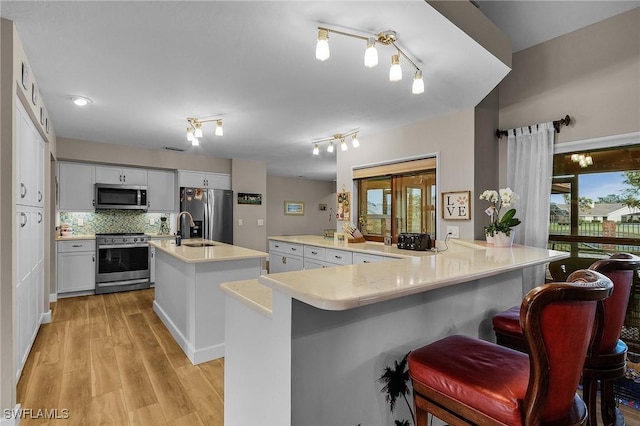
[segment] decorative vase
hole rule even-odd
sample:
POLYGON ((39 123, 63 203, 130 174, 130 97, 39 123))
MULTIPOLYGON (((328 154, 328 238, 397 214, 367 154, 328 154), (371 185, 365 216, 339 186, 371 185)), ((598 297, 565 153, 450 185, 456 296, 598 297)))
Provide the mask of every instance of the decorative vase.
POLYGON ((489 244, 493 245, 494 243, 494 236, 489 235, 491 234, 486 234, 486 240, 487 244, 489 244))
POLYGON ((494 246, 499 247, 512 247, 515 234, 515 230, 511 230, 509 235, 507 236, 505 233, 501 232, 496 232, 494 238, 494 246))

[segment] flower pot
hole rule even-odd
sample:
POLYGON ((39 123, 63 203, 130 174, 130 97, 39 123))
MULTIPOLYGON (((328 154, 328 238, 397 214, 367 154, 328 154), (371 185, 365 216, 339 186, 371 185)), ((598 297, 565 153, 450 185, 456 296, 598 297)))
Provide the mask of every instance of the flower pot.
POLYGON ((486 234, 486 240, 487 244, 489 244, 493 245, 494 243, 494 237, 488 234, 486 234))
POLYGON ((515 232, 514 230, 511 230, 510 235, 507 236, 505 233, 501 232, 496 232, 494 238, 494 246, 499 247, 511 247, 513 243, 515 232))

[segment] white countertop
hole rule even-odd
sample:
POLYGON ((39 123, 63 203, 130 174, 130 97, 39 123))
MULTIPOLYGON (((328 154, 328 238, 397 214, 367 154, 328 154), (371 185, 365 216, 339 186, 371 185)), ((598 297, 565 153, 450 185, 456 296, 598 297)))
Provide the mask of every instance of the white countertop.
POLYGON ((436 255, 413 257, 385 262, 351 265, 264 275, 258 277, 258 282, 318 308, 328 310, 344 310, 470 281, 568 257, 569 253, 537 248, 515 245, 511 248, 495 248, 483 242, 450 240, 449 249, 436 255))
POLYGON ((268 258, 267 253, 241 247, 213 241, 201 239, 193 239, 183 240, 181 246, 176 246, 174 239, 152 240, 148 243, 157 249, 167 253, 184 262, 190 263, 216 262, 242 259, 257 258, 268 258), (185 244, 192 243, 197 243, 200 242, 207 242, 215 244, 214 246, 202 247, 189 247, 185 244))
POLYGON ((372 242, 368 241, 363 243, 337 243, 331 238, 325 238, 321 236, 313 235, 298 235, 294 236, 279 236, 269 237, 269 240, 308 245, 345 250, 369 254, 375 254, 400 258, 413 257, 428 256, 436 254, 430 251, 415 251, 398 249, 396 245, 387 246, 380 242, 372 242))
POLYGON ((220 286, 223 291, 250 307, 271 318, 272 312, 272 289, 259 283, 257 279, 253 279, 251 280, 247 280, 224 283, 220 286))

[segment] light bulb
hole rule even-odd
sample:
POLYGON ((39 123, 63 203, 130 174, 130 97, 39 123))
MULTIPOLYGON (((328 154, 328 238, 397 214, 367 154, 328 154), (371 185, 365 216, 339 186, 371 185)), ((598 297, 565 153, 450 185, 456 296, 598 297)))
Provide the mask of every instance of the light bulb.
POLYGON ((342 151, 344 151, 348 150, 348 146, 345 141, 346 140, 342 139, 340 145, 342 151))
POLYGON ((193 141, 194 136, 191 128, 189 126, 187 129, 187 140, 189 141, 193 141))
POLYGON ((571 155, 571 160, 574 162, 578 162, 579 160, 579 154, 575 153, 571 155))
POLYGON ((396 82, 402 80, 402 70, 399 61, 399 54, 394 54, 396 55, 392 55, 391 62, 392 64, 389 73, 389 80, 392 82, 396 82))
POLYGON ((370 68, 374 67, 378 65, 378 53, 375 44, 375 38, 369 38, 367 43, 367 47, 365 51, 364 60, 364 65, 370 68))
POLYGON ((592 165, 593 163, 592 156, 591 158, 590 154, 587 154, 586 158, 585 156, 585 161, 587 165, 592 165))
POLYGON ((201 123, 196 122, 195 126, 196 128, 194 133, 194 137, 199 138, 203 137, 203 135, 201 127, 201 123))
POLYGON ((331 141, 327 148, 327 152, 329 153, 333 153, 334 152, 334 148, 333 141, 331 141))
POLYGON ((360 145, 359 141, 356 134, 354 134, 352 138, 352 146, 355 148, 359 147, 360 145))
POLYGON ((330 56, 330 51, 328 43, 328 30, 324 29, 319 29, 318 32, 317 42, 316 49, 316 59, 320 61, 326 61, 330 56))
POLYGON ((71 98, 73 102, 76 106, 85 106, 93 102, 92 101, 91 99, 79 96, 76 96, 71 98))
POLYGON ((420 70, 416 70, 412 86, 412 94, 420 94, 424 93, 424 81, 422 75, 422 71, 420 70))
POLYGON ((314 155, 319 155, 319 148, 317 142, 315 145, 314 143, 313 154, 314 155))
POLYGON ((191 143, 192 141, 192 146, 199 146, 199 139, 195 137, 193 137, 191 143))
POLYGON ((217 120, 217 123, 215 131, 215 135, 218 136, 223 136, 223 133, 222 120, 217 120))

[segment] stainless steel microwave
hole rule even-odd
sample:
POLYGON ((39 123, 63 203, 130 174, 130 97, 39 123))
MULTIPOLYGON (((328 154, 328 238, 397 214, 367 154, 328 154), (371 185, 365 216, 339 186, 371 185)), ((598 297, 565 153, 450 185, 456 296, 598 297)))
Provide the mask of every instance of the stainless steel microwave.
POLYGON ((95 184, 95 209, 110 209, 147 210, 147 186, 132 185, 95 184))

